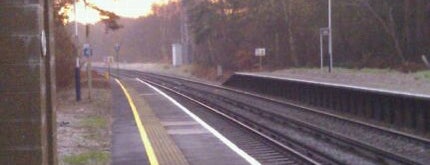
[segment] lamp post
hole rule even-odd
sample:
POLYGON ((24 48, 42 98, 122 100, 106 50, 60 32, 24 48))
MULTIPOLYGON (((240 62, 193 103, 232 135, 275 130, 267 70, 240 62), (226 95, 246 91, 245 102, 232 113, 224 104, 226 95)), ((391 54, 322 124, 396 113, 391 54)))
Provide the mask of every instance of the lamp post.
POLYGON ((120 71, 119 62, 120 62, 119 59, 119 52, 121 47, 120 43, 116 43, 114 47, 115 53, 116 51, 116 55, 117 69, 117 76, 119 76, 119 69, 120 71))
POLYGON ((332 17, 331 19, 332 15, 332 0, 328 0, 328 20, 329 36, 329 59, 330 57, 329 62, 329 71, 331 74, 333 67, 333 57, 332 40, 332 17))
MULTIPOLYGON (((77 50, 76 53, 76 57, 75 74, 75 87, 76 97, 76 101, 80 101, 81 99, 80 79, 80 63, 79 54, 79 50, 77 50)), ((74 0, 74 7, 75 25, 75 42, 76 49, 79 49, 79 42, 78 33, 77 16, 77 11, 76 0, 74 0)))

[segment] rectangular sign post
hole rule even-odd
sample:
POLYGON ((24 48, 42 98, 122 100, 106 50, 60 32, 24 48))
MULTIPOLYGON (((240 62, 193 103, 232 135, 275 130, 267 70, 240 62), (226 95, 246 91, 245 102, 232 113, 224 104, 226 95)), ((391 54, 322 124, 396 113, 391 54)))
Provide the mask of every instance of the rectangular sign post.
POLYGON ((255 56, 259 57, 259 68, 261 72, 263 68, 262 59, 266 54, 266 49, 264 48, 256 48, 255 51, 255 56))

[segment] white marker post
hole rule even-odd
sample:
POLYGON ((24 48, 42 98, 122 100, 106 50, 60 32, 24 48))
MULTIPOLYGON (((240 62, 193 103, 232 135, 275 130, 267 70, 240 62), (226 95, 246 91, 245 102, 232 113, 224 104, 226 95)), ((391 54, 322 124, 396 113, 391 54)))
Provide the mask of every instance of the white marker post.
POLYGON ((330 31, 329 28, 320 28, 320 66, 322 71, 323 71, 324 63, 324 36, 329 36, 330 31))
POLYGON ((255 51, 255 56, 259 57, 259 66, 261 72, 263 68, 262 59, 266 54, 266 49, 264 48, 256 48, 255 51))

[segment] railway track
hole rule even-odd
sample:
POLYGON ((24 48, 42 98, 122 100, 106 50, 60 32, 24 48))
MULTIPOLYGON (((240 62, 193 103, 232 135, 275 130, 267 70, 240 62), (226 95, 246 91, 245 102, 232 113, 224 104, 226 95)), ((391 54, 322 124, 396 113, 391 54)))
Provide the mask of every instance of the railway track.
POLYGON ((173 95, 174 98, 181 101, 182 103, 193 104, 192 107, 199 106, 205 110, 197 109, 199 110, 190 109, 195 114, 202 118, 209 124, 218 130, 221 130, 222 134, 225 136, 251 156, 263 164, 271 164, 275 165, 282 164, 290 165, 303 164, 312 164, 317 165, 322 164, 320 161, 305 155, 283 144, 267 134, 260 133, 263 127, 255 125, 250 126, 251 121, 248 120, 239 116, 233 116, 224 112, 225 110, 217 109, 220 107, 215 107, 206 103, 199 101, 177 91, 176 90, 147 79, 144 81, 140 79, 136 79, 143 83, 145 82, 157 87, 173 95))
POLYGON ((259 133, 270 137, 279 143, 289 147, 298 152, 322 164, 410 164, 425 164, 429 159, 429 140, 398 132, 393 131, 352 120, 303 107, 289 104, 268 98, 231 89, 218 86, 201 84, 195 81, 139 72, 132 72, 147 81, 172 92, 182 95, 206 105, 221 110, 225 117, 229 117, 241 121, 243 125, 256 129, 259 133), (363 136, 357 136, 357 132, 363 136))

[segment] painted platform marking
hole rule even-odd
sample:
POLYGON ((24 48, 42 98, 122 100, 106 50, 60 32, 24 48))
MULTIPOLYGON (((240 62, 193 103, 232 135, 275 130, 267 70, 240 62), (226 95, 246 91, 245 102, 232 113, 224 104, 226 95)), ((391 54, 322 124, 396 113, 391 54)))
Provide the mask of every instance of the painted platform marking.
POLYGON ((199 123, 216 137, 227 146, 252 165, 261 165, 261 163, 259 162, 244 151, 237 146, 208 124, 190 111, 178 102, 157 88, 146 82, 138 78, 136 78, 136 80, 143 84, 144 84, 156 91, 160 94, 166 98, 192 118, 199 123))
POLYGON ((152 147, 151 143, 140 118, 136 107, 131 97, 122 83, 117 79, 115 79, 122 89, 128 101, 134 116, 136 124, 138 128, 142 142, 144 145, 149 161, 151 165, 157 165, 159 164, 154 151, 152 147))
POLYGON ((141 93, 143 94, 139 94, 139 96, 149 96, 158 95, 155 93, 141 93))
POLYGON ((197 122, 193 121, 177 121, 175 122, 162 122, 162 124, 167 131, 168 134, 173 135, 184 135, 203 134, 209 134, 210 132, 203 127, 197 122))

